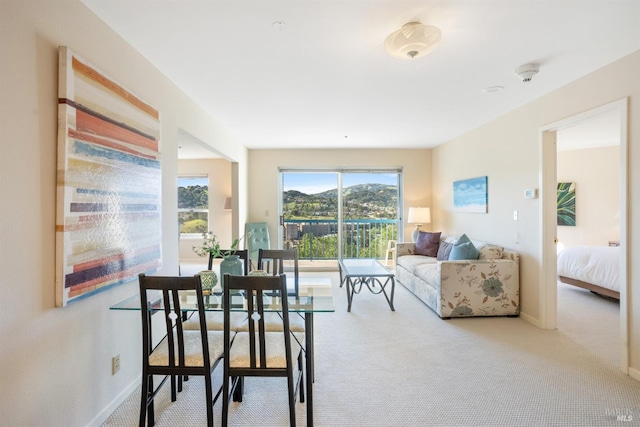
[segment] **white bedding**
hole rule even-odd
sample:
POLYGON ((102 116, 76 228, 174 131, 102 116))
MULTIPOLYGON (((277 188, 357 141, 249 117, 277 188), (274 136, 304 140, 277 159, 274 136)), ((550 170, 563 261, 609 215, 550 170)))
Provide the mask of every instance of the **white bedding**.
POLYGON ((557 274, 559 275, 589 283, 619 292, 620 288, 620 247, 596 246, 574 246, 565 248, 557 255, 557 274))

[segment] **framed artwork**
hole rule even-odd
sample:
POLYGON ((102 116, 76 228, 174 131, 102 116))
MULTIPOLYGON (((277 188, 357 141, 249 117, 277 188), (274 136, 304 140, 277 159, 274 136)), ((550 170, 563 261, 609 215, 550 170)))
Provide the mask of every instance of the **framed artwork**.
POLYGON ((557 185, 557 226, 576 226, 576 211, 575 188, 575 182, 559 182, 557 185))
POLYGON ((484 213, 488 213, 488 177, 484 176, 457 181, 454 181, 453 186, 454 208, 454 212, 484 213))
POLYGON ((65 47, 59 47, 58 137, 56 223, 56 306, 63 306, 114 286, 135 279, 139 273, 150 273, 158 270, 161 264, 161 166, 159 148, 160 124, 159 112, 65 47))

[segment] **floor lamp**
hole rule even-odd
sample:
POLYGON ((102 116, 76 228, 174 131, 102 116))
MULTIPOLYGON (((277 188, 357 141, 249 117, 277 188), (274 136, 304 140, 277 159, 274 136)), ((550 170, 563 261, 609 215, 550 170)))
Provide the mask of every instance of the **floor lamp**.
POLYGON ((420 231, 420 227, 424 224, 431 223, 430 212, 430 208, 426 207, 410 207, 408 213, 408 223, 417 225, 411 236, 414 243, 417 239, 418 235, 420 231))

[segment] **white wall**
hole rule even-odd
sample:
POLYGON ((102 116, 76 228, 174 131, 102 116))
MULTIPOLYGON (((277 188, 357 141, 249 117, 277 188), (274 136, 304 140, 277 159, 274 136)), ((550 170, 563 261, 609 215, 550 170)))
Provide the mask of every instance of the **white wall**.
MULTIPOLYGON (((424 149, 412 150, 395 149, 391 150, 378 149, 366 150, 320 150, 294 149, 290 150, 249 150, 249 193, 250 207, 248 220, 252 222, 268 222, 270 236, 278 236, 278 167, 305 168, 321 168, 358 167, 363 168, 386 167, 403 167, 404 179, 404 218, 410 206, 431 206, 431 150, 424 149), (269 216, 265 216, 265 211, 269 211, 269 216)), ((405 222, 404 240, 409 242, 413 226, 408 226, 405 222)), ((424 224, 423 229, 428 231, 432 229, 430 224, 424 224)))
POLYGON ((598 148, 564 151, 558 151, 557 156, 557 182, 574 182, 576 186, 576 226, 557 226, 557 235, 560 243, 565 246, 586 245, 608 245, 608 241, 620 241, 619 217, 620 203, 620 146, 615 146, 598 148))
MULTIPOLYGON (((494 242, 519 251, 521 255, 520 265, 522 317, 536 324, 540 324, 540 266, 542 261, 540 199, 524 199, 523 190, 529 188, 540 188, 541 170, 540 129, 546 125, 625 97, 629 97, 629 165, 640 164, 640 151, 636 150, 640 140, 640 73, 640 50, 536 100, 472 131, 434 149, 433 156, 434 179, 433 203, 440 216, 435 218, 436 226, 455 233, 467 232, 472 238, 494 242), (489 214, 472 214, 454 213, 452 207, 452 182, 459 179, 485 175, 489 176, 489 214), (520 221, 513 222, 513 210, 520 210, 520 221)), ((640 171, 632 166, 629 170, 629 202, 630 208, 628 224, 630 265, 640 265, 640 251, 635 250, 640 244, 640 232, 634 225, 640 222, 640 171)), ((640 379, 640 316, 629 315, 630 347, 630 365, 640 379)), ((640 313, 640 284, 636 272, 630 267, 629 283, 633 286, 629 296, 629 312, 640 313)))
POLYGON ((176 274, 178 265, 177 193, 176 189, 178 129, 183 129, 239 164, 241 219, 246 215, 246 149, 225 132, 216 121, 190 100, 82 4, 80 0, 50 1, 0 1, 0 84, 0 128, 3 132, 0 147, 0 196, 4 202, 0 214, 0 342, 0 424, 10 426, 79 426, 99 424, 140 380, 140 314, 135 312, 126 313, 109 311, 111 305, 138 292, 136 282, 125 284, 62 308, 54 308, 55 270, 55 243, 58 45, 65 45, 160 111, 163 179, 163 273, 176 274), (121 372, 111 376, 111 356, 121 354, 121 372))

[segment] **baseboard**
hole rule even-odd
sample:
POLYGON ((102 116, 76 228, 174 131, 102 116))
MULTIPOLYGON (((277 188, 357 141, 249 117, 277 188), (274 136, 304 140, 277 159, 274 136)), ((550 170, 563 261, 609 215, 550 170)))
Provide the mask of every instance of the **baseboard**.
POLYGON ((632 368, 628 368, 628 372, 629 376, 637 381, 640 381, 640 370, 639 370, 632 368))
POLYGON ((87 426, 98 426, 102 425, 117 408, 139 387, 141 383, 141 376, 135 380, 128 386, 106 407, 98 414, 94 418, 87 426))
POLYGON ((519 317, 528 322, 541 329, 544 329, 539 319, 533 317, 521 311, 519 317))

